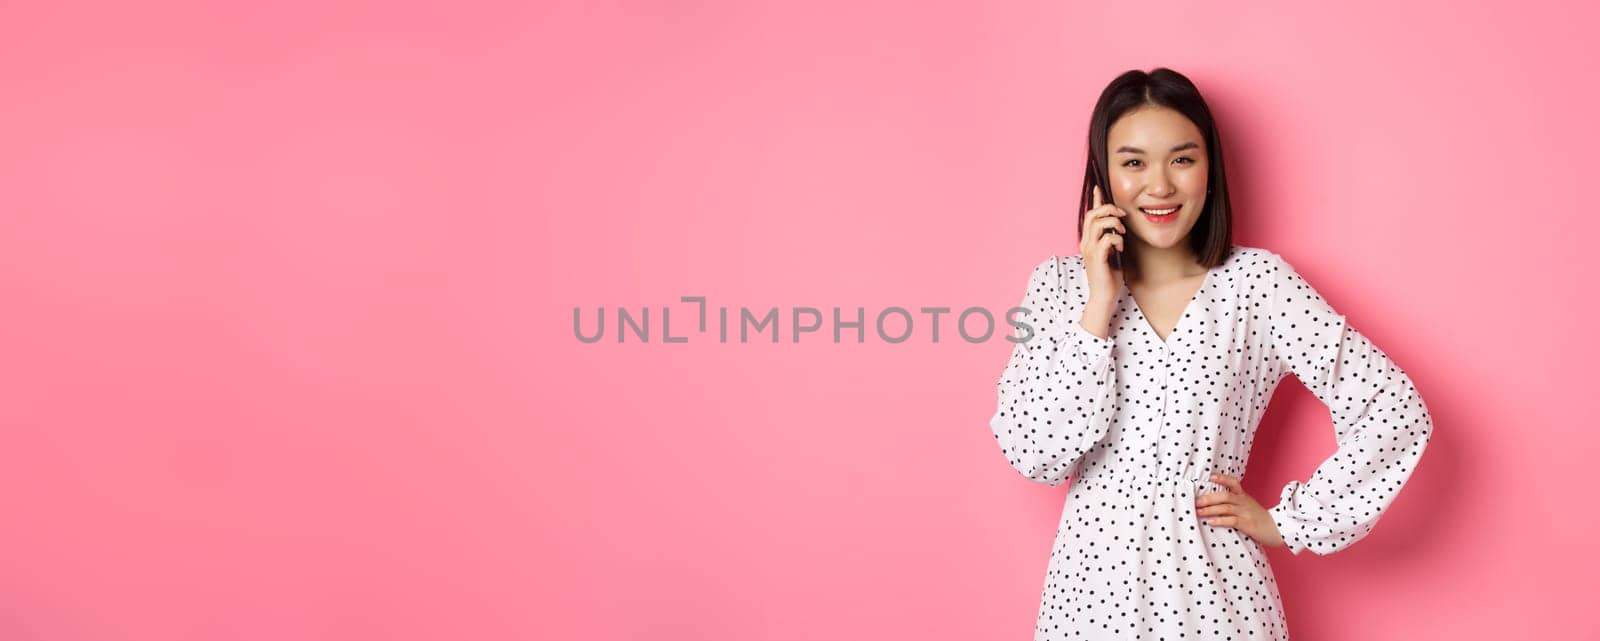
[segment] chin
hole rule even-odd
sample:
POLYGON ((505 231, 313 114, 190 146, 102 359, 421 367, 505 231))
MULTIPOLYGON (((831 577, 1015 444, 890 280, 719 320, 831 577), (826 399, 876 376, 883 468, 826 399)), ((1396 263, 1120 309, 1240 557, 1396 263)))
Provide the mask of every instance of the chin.
POLYGON ((1188 235, 1187 230, 1180 234, 1172 235, 1163 233, 1159 234, 1157 238, 1141 237, 1144 244, 1153 248, 1162 249, 1167 249, 1178 246, 1184 242, 1188 235))

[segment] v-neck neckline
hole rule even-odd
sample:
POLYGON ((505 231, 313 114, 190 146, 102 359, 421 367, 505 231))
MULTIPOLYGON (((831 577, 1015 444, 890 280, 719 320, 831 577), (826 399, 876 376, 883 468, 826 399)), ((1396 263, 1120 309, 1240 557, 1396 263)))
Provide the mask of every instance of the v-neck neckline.
POLYGON ((1221 266, 1208 267, 1199 286, 1184 307, 1180 316, 1164 340, 1153 326, 1135 297, 1130 287, 1125 282, 1123 286, 1132 307, 1138 315, 1143 328, 1153 336, 1164 346, 1170 346, 1175 339, 1181 335, 1180 330, 1184 329, 1185 325, 1202 294, 1206 292, 1214 274, 1221 266))

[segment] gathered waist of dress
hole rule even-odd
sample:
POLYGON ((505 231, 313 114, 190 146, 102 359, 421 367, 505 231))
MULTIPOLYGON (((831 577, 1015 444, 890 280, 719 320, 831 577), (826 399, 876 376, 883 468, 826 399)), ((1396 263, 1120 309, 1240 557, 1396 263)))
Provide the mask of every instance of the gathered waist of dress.
MULTIPOLYGON (((1181 484, 1199 484, 1204 483, 1218 485, 1211 480, 1212 474, 1217 473, 1228 474, 1227 472, 1204 471, 1177 475, 1113 470, 1101 470, 1089 475, 1077 477, 1073 482, 1127 484, 1134 483, 1149 484, 1158 483, 1181 484)), ((1229 476, 1238 476, 1242 483, 1242 475, 1233 475, 1229 476)))

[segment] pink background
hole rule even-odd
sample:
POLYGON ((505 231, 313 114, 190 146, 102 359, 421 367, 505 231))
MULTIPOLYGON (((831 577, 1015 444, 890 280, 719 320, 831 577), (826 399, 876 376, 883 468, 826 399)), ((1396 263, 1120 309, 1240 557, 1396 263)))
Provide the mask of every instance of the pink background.
MULTIPOLYGON (((1371 537, 1334 557, 1271 550, 1295 639, 1595 638, 1591 599, 1600 589, 1595 541, 1594 299, 1596 14, 1545 0, 1494 4, 1359 2, 1322 10, 1260 3, 582 2, 490 5, 365 3, 7 4, 0 8, 0 291, 6 300, 0 326, 0 637, 7 639, 1029 639, 1064 490, 1029 484, 1007 466, 987 427, 1009 342, 973 344, 920 331, 907 343, 791 343, 581 344, 571 332, 573 307, 675 308, 675 335, 688 334, 692 294, 729 307, 1011 307, 1043 257, 1077 251, 1072 227, 1088 114, 1100 88, 1122 70, 1171 65, 1200 84, 1225 130, 1240 243, 1278 251, 1412 375, 1434 414, 1438 432, 1417 474, 1371 537)), ((1244 486, 1269 506, 1283 482, 1305 478, 1334 445, 1327 410, 1291 378, 1273 401, 1244 486)))

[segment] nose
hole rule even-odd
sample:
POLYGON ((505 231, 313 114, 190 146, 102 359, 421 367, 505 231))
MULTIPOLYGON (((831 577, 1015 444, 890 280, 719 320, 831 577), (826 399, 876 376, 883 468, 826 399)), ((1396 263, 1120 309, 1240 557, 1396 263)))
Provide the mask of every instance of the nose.
POLYGON ((1174 191, 1173 184, 1166 175, 1164 170, 1150 171, 1150 178, 1147 186, 1147 190, 1154 197, 1163 197, 1171 195, 1174 191))

